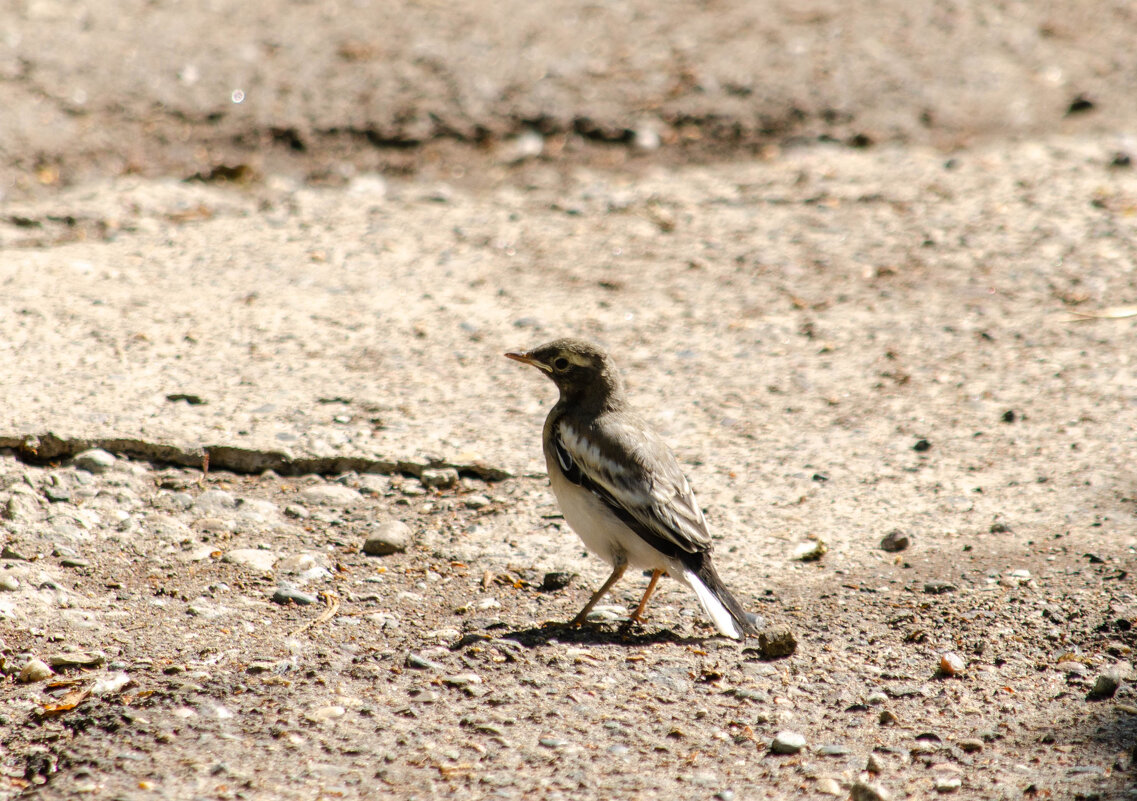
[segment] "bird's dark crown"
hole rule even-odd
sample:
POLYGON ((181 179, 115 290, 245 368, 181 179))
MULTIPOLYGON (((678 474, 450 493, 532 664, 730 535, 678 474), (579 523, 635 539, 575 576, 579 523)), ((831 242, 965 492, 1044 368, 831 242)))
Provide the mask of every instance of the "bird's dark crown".
POLYGON ((560 390, 561 400, 598 406, 605 406, 623 400, 623 383, 612 360, 603 349, 586 341, 573 338, 562 338, 520 353, 507 353, 508 357, 537 367, 547 374, 560 390))

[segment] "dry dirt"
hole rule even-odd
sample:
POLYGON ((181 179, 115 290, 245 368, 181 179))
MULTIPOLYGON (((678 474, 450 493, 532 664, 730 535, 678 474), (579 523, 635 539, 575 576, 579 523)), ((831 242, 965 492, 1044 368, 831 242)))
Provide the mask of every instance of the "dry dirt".
POLYGON ((460 15, 430 2, 407 6, 365 37, 358 4, 213 5, 212 17, 152 4, 110 13, 44 0, 7 9, 0 90, 8 94, 0 257, 0 799, 846 798, 1105 799, 1137 797, 1134 573, 1137 546, 1137 172, 1130 165, 1137 114, 1122 101, 1135 76, 1127 5, 958 6, 924 14, 781 5, 765 16, 741 4, 542 6, 590 32, 587 47, 524 3, 460 15), (713 634, 688 592, 665 581, 640 627, 621 625, 647 579, 627 575, 589 627, 564 627, 608 571, 566 528, 547 488, 538 440, 554 387, 501 354, 567 334, 603 342, 623 367, 637 405, 675 447, 715 532, 718 568, 748 608, 795 633, 798 651, 778 660, 713 634), (271 88, 253 120, 217 114, 216 89, 236 84, 271 88), (978 69, 959 82, 944 77, 966 47, 978 69), (377 92, 349 123, 348 84, 377 92), (403 132, 416 116, 469 133, 403 132), (403 534, 389 555, 364 554, 365 541, 403 534), (537 54, 560 69, 525 84, 537 54), (758 27, 784 48, 745 49, 758 27), (58 110, 79 85, 88 111, 58 110), (436 92, 422 74, 451 77, 452 94, 436 92), (852 117, 826 114, 841 89, 852 117), (880 548, 892 531, 910 541, 900 552, 880 548), (284 46, 293 30, 319 58, 284 46), (809 562, 797 555, 820 540, 826 553, 809 562), (681 45, 701 69, 666 56, 681 45), (739 90, 770 74, 768 92, 739 90), (1080 93, 1095 103, 1065 117, 1080 93), (793 70, 777 54, 813 59, 793 70), (927 46, 933 28, 957 33, 927 46), (762 128, 780 113, 794 126, 762 128))

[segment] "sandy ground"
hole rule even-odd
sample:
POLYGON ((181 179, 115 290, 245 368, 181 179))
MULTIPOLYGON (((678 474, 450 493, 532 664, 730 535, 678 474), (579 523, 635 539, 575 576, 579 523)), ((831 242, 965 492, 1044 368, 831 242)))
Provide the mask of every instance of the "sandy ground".
POLYGON ((384 12, 388 23, 360 36, 361 5, 288 4, 259 30, 264 11, 215 5, 236 35, 208 38, 203 18, 154 5, 119 14, 42 1, 8 9, 1 90, 17 99, 6 127, 0 244, 0 732, 0 798, 927 798, 1133 798, 1137 697, 1132 690, 1137 539, 1137 172, 1129 164, 1136 111, 1111 101, 1134 75, 1125 5, 943 10, 873 29, 874 16, 834 8, 754 10, 725 3, 665 11, 628 4, 543 6, 596 35, 586 48, 527 4, 458 16, 429 3, 384 12), (621 626, 647 579, 627 575, 589 627, 564 627, 607 572, 564 525, 546 485, 538 438, 554 387, 501 354, 565 334, 601 341, 621 364, 638 407, 676 449, 715 533, 719 569, 749 609, 796 634, 797 652, 781 659, 715 636, 689 593, 666 581, 641 627, 621 626), (984 67, 952 82, 941 68, 967 41, 984 67), (83 110, 58 112, 58 96, 89 79, 83 110), (334 80, 373 85, 374 101, 352 105, 334 80), (838 87, 857 102, 853 117, 826 116, 838 87), (124 48, 124 60, 97 71, 95 43, 124 48), (941 49, 927 47, 927 25, 954 31, 941 49), (432 92, 421 71, 451 78, 452 93, 432 92), (248 65, 247 75, 225 72, 217 48, 248 65), (276 30, 304 33, 265 57, 276 30), (229 85, 253 87, 234 118, 229 85), (890 531, 909 539, 900 552, 879 547, 890 531), (814 562, 797 556, 819 539, 827 550, 814 562), (1080 93, 1095 106, 1066 115, 1080 93), (763 36, 784 48, 744 49, 763 36))

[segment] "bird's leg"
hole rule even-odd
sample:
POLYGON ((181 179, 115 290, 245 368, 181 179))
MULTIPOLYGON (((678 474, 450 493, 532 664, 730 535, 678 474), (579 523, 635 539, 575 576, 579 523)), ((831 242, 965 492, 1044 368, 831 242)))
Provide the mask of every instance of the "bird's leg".
POLYGON ((635 611, 629 618, 629 622, 639 622, 649 600, 656 587, 658 581, 665 571, 659 569, 655 569, 652 573, 649 583, 635 611))
POLYGON ((582 625, 586 620, 589 613, 597 603, 611 588, 622 576, 625 571, 627 566, 627 562, 620 562, 615 565, 611 574, 601 587, 596 591, 586 605, 575 618, 571 621, 570 625, 582 625))

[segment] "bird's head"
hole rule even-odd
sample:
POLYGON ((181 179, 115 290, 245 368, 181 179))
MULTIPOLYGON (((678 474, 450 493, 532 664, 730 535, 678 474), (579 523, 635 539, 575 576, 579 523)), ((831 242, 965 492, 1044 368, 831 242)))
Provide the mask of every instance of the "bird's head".
POLYGON ((579 339, 566 338, 556 340, 526 351, 505 353, 507 357, 536 367, 545 373, 558 387, 562 400, 606 406, 622 399, 623 385, 616 367, 605 351, 597 346, 579 339))

